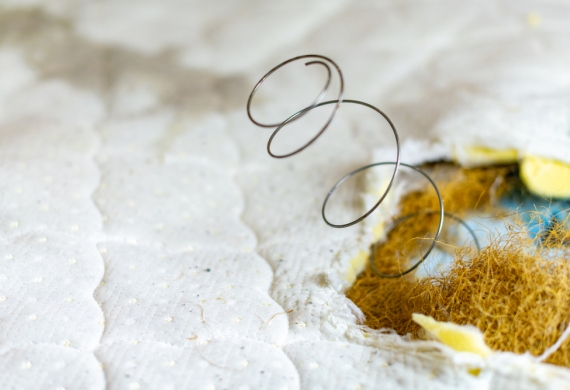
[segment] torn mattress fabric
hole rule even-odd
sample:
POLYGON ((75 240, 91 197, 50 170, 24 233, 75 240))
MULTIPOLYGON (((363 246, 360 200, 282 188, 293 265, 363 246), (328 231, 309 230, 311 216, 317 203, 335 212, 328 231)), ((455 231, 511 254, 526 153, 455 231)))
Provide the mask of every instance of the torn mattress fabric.
MULTIPOLYGON (((373 236, 366 223, 347 229, 331 229, 321 220, 320 207, 329 188, 348 171, 384 158, 391 145, 371 127, 359 126, 359 116, 342 106, 339 130, 325 134, 305 152, 288 160, 272 160, 264 149, 270 133, 251 124, 244 113, 247 97, 258 78, 281 61, 299 54, 320 53, 339 62, 347 81, 346 97, 365 101, 386 111, 402 135, 402 162, 455 161, 467 166, 504 162, 537 162, 542 167, 570 164, 570 5, 563 1, 541 2, 483 1, 469 3, 406 1, 231 2, 126 0, 102 2, 0 0, 0 158, 2 209, 0 216, 0 367, 0 388, 103 389, 396 389, 563 388, 570 383, 569 369, 537 362, 532 356, 498 353, 485 357, 453 350, 434 341, 412 341, 388 331, 373 331, 362 327, 362 312, 343 294, 364 266, 358 255, 368 250, 373 236)), ((289 99, 270 88, 272 99, 289 99)), ((271 112, 262 100, 258 110, 271 112)))

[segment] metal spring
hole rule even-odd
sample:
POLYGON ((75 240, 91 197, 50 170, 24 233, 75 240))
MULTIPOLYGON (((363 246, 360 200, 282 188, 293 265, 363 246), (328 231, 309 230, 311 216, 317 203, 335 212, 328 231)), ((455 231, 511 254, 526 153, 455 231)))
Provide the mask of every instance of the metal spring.
POLYGON ((379 109, 365 102, 354 100, 344 99, 344 81, 342 73, 338 65, 329 58, 321 55, 309 54, 295 57, 282 62, 270 70, 257 82, 249 96, 247 104, 247 114, 249 118, 255 125, 266 128, 275 128, 268 141, 267 148, 269 155, 275 158, 285 158, 290 157, 304 150, 318 139, 331 124, 341 104, 346 103, 361 105, 374 110, 386 120, 392 129, 396 143, 396 161, 374 163, 357 169, 342 177, 330 190, 324 200, 321 211, 323 219, 327 225, 336 228, 345 228, 360 222, 370 215, 383 202, 390 191, 400 168, 405 167, 421 174, 427 179, 434 189, 437 195, 439 204, 439 211, 428 210, 403 216, 393 221, 386 230, 388 232, 401 222, 421 214, 439 214, 438 228, 430 246, 417 263, 405 270, 394 274, 385 274, 378 271, 374 263, 374 254, 379 242, 373 244, 370 259, 371 269, 379 276, 385 278, 397 278, 409 273, 416 269, 430 254, 436 245, 443 227, 445 217, 452 218, 465 227, 473 238, 477 249, 480 250, 479 242, 473 230, 462 220, 456 216, 445 212, 442 198, 437 186, 431 177, 419 168, 400 162, 400 140, 395 126, 386 114, 379 109), (270 124, 264 124, 254 119, 251 113, 251 105, 254 95, 266 79, 277 70, 288 64, 302 59, 313 59, 305 63, 306 66, 315 65, 322 65, 327 70, 327 80, 322 90, 312 104, 305 108, 296 112, 280 123, 270 124), (394 169, 387 187, 376 204, 361 216, 352 221, 342 224, 335 224, 329 221, 326 215, 326 206, 331 196, 341 184, 359 172, 381 165, 394 165, 394 169), (274 138, 285 126, 301 117, 315 108, 331 104, 335 105, 327 121, 317 134, 301 147, 289 153, 283 154, 276 154, 272 152, 271 147, 274 138), (328 92, 332 78, 331 65, 337 73, 339 78, 339 92, 336 100, 322 101, 328 92))

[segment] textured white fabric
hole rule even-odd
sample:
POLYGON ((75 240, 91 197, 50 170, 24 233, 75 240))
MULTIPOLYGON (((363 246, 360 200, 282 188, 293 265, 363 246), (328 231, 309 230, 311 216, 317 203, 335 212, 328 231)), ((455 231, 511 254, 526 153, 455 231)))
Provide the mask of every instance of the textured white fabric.
MULTIPOLYGON (((362 312, 344 296, 351 260, 372 242, 372 226, 386 215, 379 213, 360 226, 334 230, 323 223, 319 209, 326 192, 342 175, 373 160, 393 160, 393 139, 383 119, 344 104, 332 127, 312 146, 293 159, 275 160, 266 155, 267 130, 254 127, 244 114, 247 96, 257 79, 280 61, 298 54, 321 53, 339 62, 345 76, 347 96, 377 105, 391 117, 404 140, 403 160, 414 163, 452 156, 454 148, 472 145, 513 148, 569 161, 569 6, 565 3, 486 1, 466 4, 447 1, 332 1, 271 3, 260 0, 223 2, 172 0, 160 2, 147 0, 87 1, 0 0, 0 233, 0 388, 31 389, 311 389, 426 388, 447 389, 562 388, 570 382, 568 369, 534 363, 530 357, 498 353, 487 360, 452 351, 434 342, 411 342, 396 335, 361 328, 362 312)), ((302 81, 300 91, 281 92, 296 85, 297 76, 289 76, 270 84, 258 96, 256 114, 282 120, 283 113, 271 103, 319 91, 320 85, 302 81)), ((369 175, 361 200, 340 206, 338 217, 347 220, 374 202, 373 188, 380 175, 369 175)), ((276 146, 291 150, 300 139, 283 137, 276 146)), ((319 119, 308 119, 312 132, 319 119)))
POLYGON ((105 388, 106 380, 101 368, 101 364, 96 358, 92 352, 81 352, 76 349, 46 344, 40 344, 21 348, 15 348, 0 356, 0 364, 3 368, 0 372, 0 382, 5 389, 25 389, 42 388, 65 389, 82 389, 97 390, 105 388))
POLYGON ((140 389, 144 388, 161 389, 195 388, 214 389, 234 388, 239 389, 298 389, 299 376, 292 363, 280 349, 270 345, 247 339, 226 339, 220 338, 203 345, 197 343, 185 348, 178 347, 162 343, 146 341, 136 344, 118 342, 104 346, 97 351, 97 355, 104 365, 109 389, 140 389))

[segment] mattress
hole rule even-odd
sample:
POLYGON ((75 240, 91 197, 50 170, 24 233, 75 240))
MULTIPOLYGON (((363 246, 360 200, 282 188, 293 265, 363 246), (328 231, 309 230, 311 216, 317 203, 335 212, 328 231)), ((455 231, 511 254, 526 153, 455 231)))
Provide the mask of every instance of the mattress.
MULTIPOLYGON (((570 370, 540 363, 530 356, 498 352, 487 358, 455 351, 434 341, 412 341, 388 331, 373 331, 362 326, 362 312, 343 294, 363 266, 353 260, 372 243, 374 219, 346 229, 332 229, 323 222, 319 209, 328 190, 341 176, 360 166, 393 158, 393 139, 367 124, 359 111, 342 108, 335 126, 303 153, 286 160, 273 160, 265 153, 269 131, 255 127, 244 114, 248 95, 259 78, 278 63, 296 55, 314 53, 329 56, 341 66, 346 82, 346 97, 362 100, 383 109, 397 126, 402 140, 402 161, 412 163, 443 158, 466 163, 480 163, 466 150, 473 146, 534 155, 570 163, 570 27, 568 2, 328 1, 273 3, 256 0, 223 2, 164 0, 73 1, 1 0, 0 5, 0 157, 1 184, 0 353, 0 389, 347 389, 562 388, 570 383, 570 370)), ((289 102, 297 96, 282 92, 295 78, 268 86, 257 108, 262 115, 274 115, 273 100, 289 102)), ((361 205, 348 205, 346 212, 360 212, 361 205)))

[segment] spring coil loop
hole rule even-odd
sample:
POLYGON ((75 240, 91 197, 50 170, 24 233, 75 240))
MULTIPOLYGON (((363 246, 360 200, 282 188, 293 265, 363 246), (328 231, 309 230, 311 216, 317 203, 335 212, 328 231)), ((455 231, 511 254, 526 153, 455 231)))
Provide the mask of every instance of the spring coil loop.
POLYGON ((413 271, 427 258, 434 248, 442 231, 445 216, 456 220, 465 227, 473 238, 478 250, 479 244, 473 230, 462 220, 456 216, 445 212, 442 198, 437 186, 431 177, 419 168, 400 162, 400 140, 395 126, 387 115, 376 107, 361 101, 344 99, 344 79, 340 68, 334 61, 327 57, 315 54, 308 54, 295 57, 282 62, 270 70, 257 82, 249 96, 246 107, 248 117, 255 125, 266 128, 275 128, 268 141, 267 148, 268 154, 275 158, 287 158, 299 153, 311 145, 322 135, 332 122, 341 105, 345 103, 361 105, 371 109, 378 113, 388 122, 394 135, 396 143, 396 161, 378 162, 357 169, 342 177, 328 192, 323 203, 321 213, 326 224, 334 228, 345 228, 361 222, 377 209, 387 196, 401 167, 405 167, 421 174, 427 179, 434 189, 437 195, 439 204, 439 211, 428 211, 407 215, 399 218, 390 224, 387 231, 391 230, 398 224, 419 214, 439 214, 438 228, 430 246, 417 263, 405 270, 394 274, 385 274, 378 271, 374 263, 374 253, 378 243, 374 243, 370 261, 372 270, 382 278, 395 278, 400 277, 413 271), (307 107, 296 112, 280 123, 266 124, 255 120, 251 113, 251 104, 255 94, 267 78, 279 69, 286 65, 299 60, 310 60, 305 63, 306 66, 317 65, 323 66, 327 73, 327 79, 323 88, 315 100, 307 107), (393 164, 394 169, 387 187, 376 203, 361 216, 347 223, 337 224, 330 222, 326 215, 326 206, 331 196, 342 183, 360 172, 374 167, 393 164), (271 146, 276 135, 286 126, 314 109, 326 105, 334 105, 333 110, 324 125, 315 136, 303 145, 291 152, 283 154, 276 154, 272 152, 271 146), (339 88, 337 99, 328 101, 322 101, 329 90, 332 78, 331 66, 339 76, 339 88))

